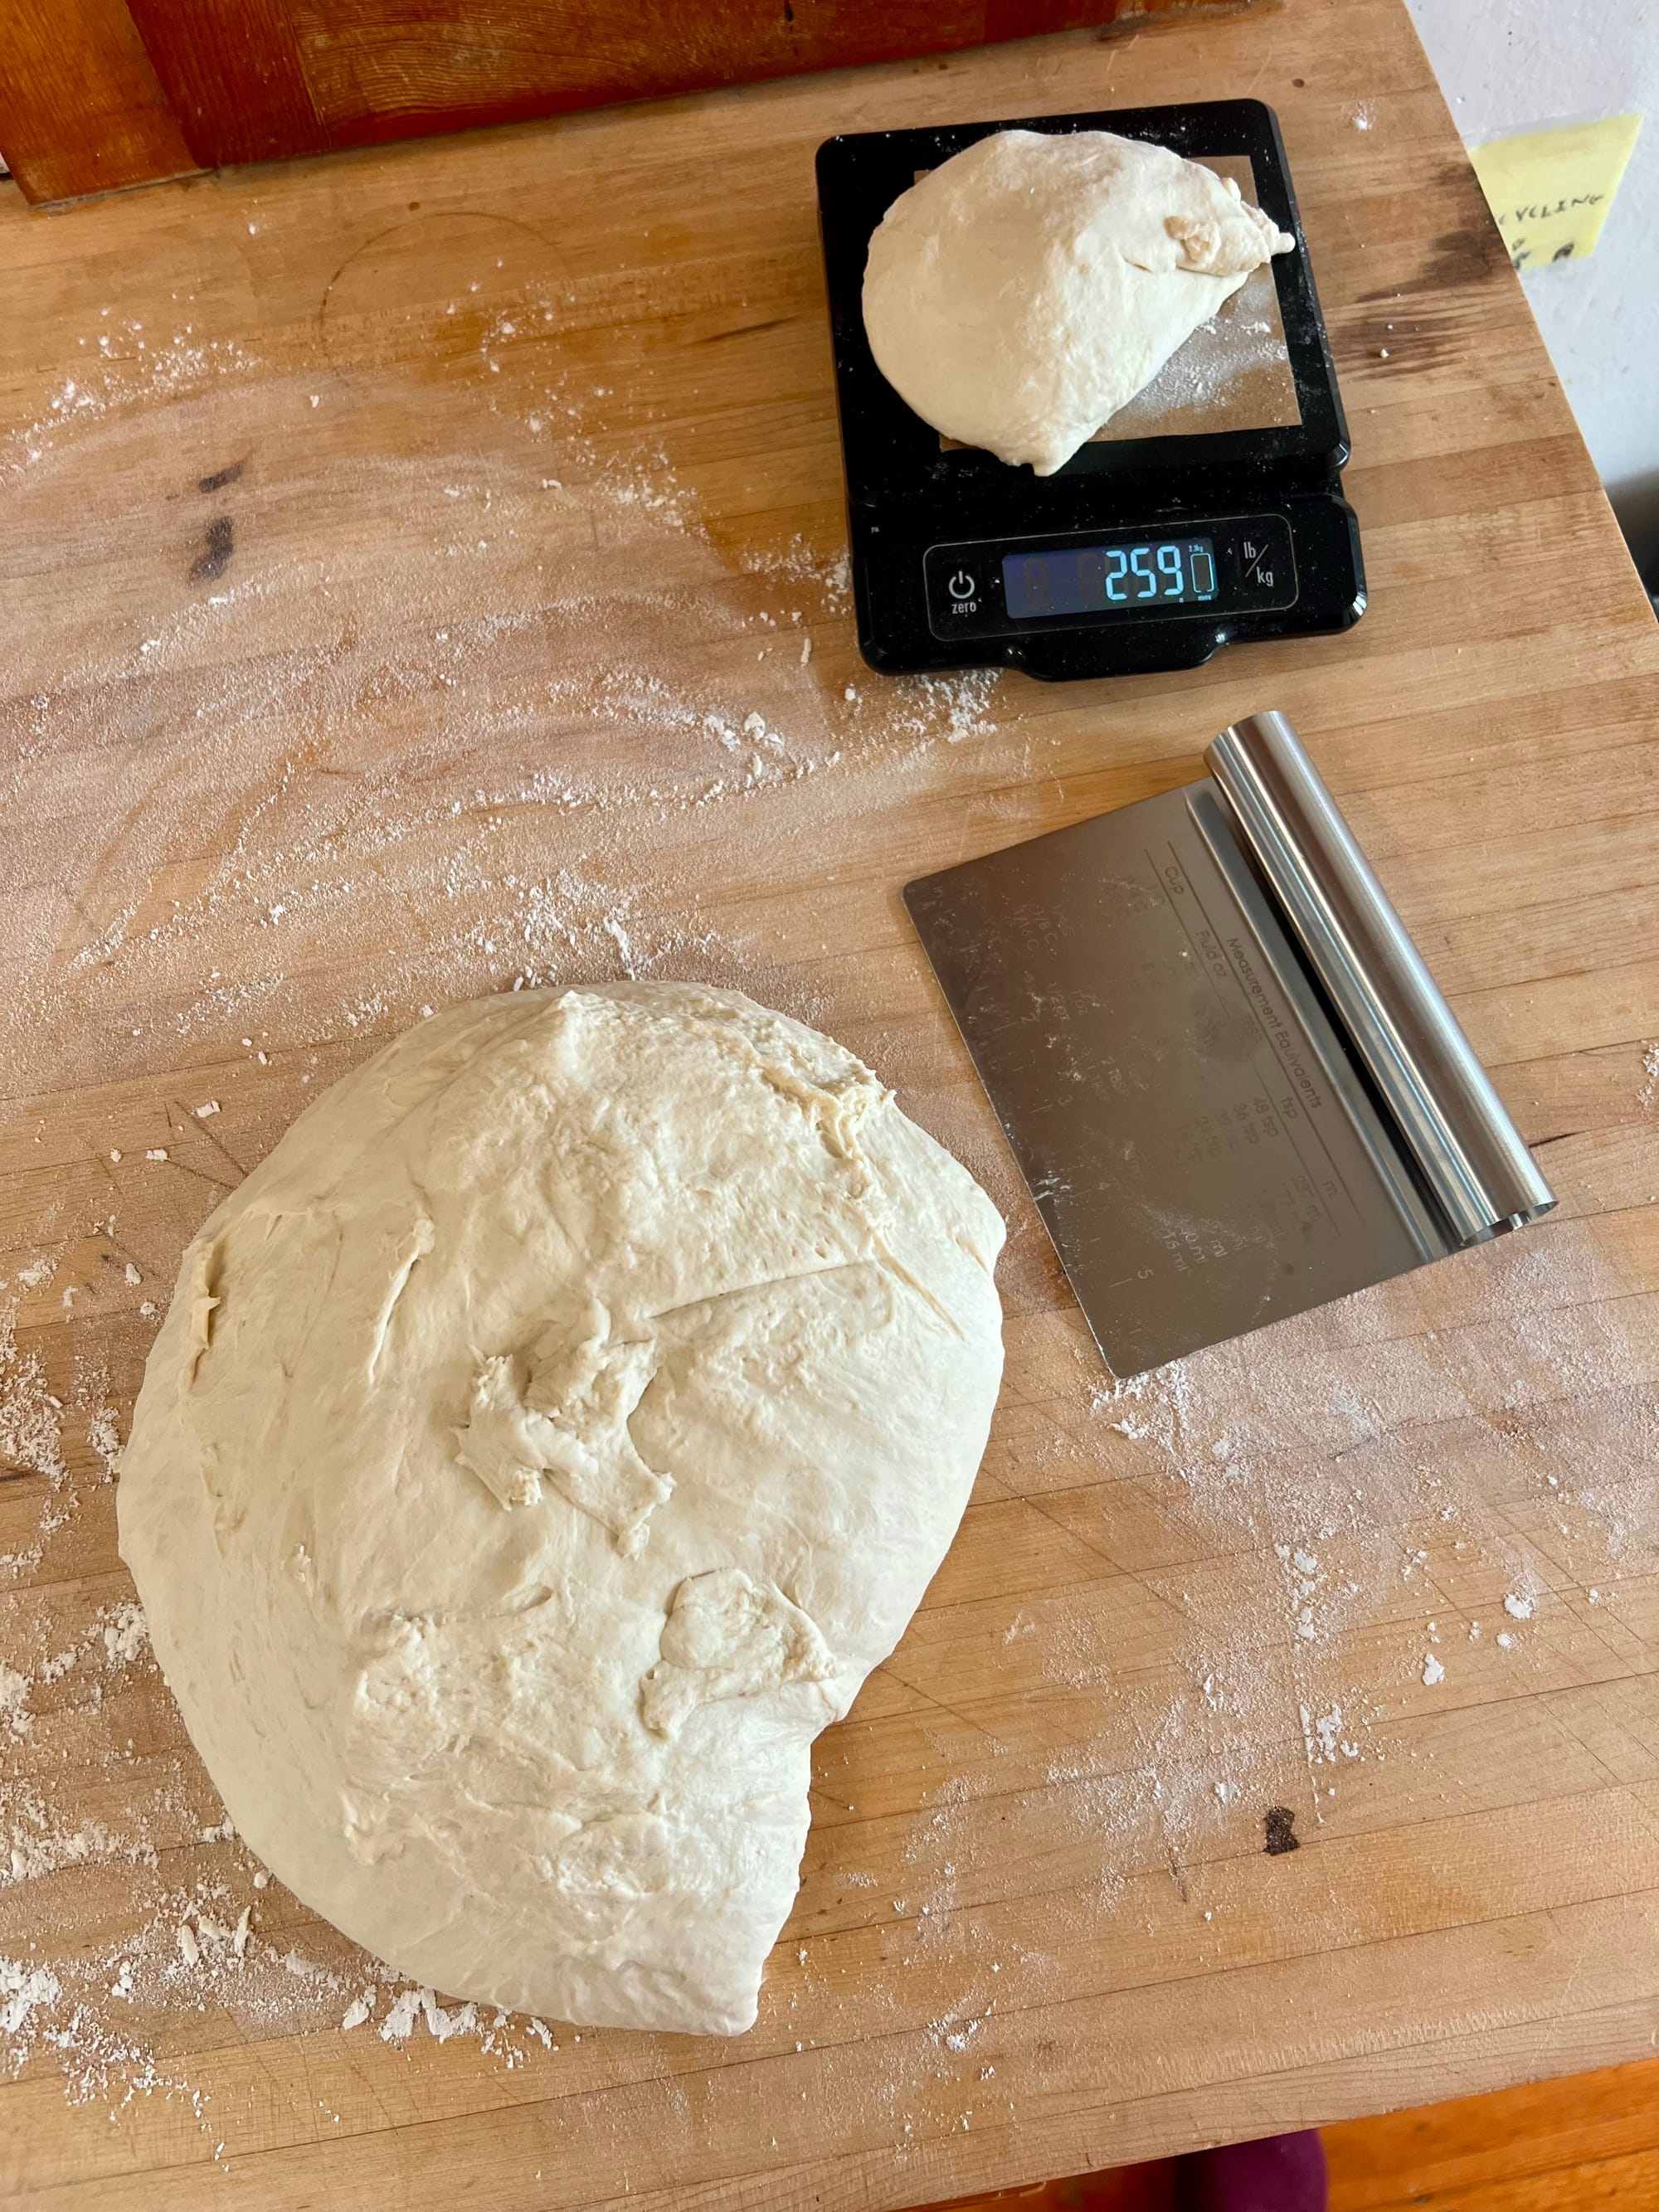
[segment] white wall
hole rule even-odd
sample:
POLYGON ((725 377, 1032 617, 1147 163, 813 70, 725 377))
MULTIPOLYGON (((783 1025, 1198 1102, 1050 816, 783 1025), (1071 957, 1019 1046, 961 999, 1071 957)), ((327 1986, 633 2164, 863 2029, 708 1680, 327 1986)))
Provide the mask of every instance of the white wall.
POLYGON ((1659 556, 1659 0, 1408 0, 1413 15, 1467 144, 1554 122, 1641 110, 1647 119, 1594 255, 1523 274, 1523 285, 1591 453, 1641 560, 1659 556))

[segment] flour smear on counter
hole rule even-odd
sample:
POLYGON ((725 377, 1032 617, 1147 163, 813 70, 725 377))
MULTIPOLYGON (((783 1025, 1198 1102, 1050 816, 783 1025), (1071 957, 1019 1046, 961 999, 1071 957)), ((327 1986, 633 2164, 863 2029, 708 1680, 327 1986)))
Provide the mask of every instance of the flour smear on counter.
MULTIPOLYGON (((416 398, 392 385, 333 387, 313 410, 313 368, 272 381, 236 349, 152 343, 131 322, 116 333, 122 345, 57 388, 36 423, 10 437, 5 485, 14 513, 98 512, 106 429, 148 410, 179 477, 204 453, 254 456, 176 528, 209 530, 218 507, 230 509, 236 553, 210 591, 145 577, 146 615, 117 605, 94 630, 46 628, 7 648, 14 803, 37 805, 64 841, 57 880, 84 921, 76 944, 32 900, 5 1043, 7 1066, 27 1079, 64 1074, 70 1032, 136 1069, 152 1064, 158 1041, 117 1018, 135 990, 166 1003, 173 1040, 351 1036, 415 1018, 422 1001, 605 973, 739 975, 764 972, 768 950, 736 914, 705 911, 710 844, 745 854, 763 882, 817 853, 854 780, 896 807, 924 785, 930 751, 993 734, 994 672, 867 684, 854 653, 844 558, 801 544, 723 557, 660 457, 611 451, 586 428, 604 399, 565 383, 539 382, 485 459, 430 449, 416 398), (368 412, 352 442, 375 459, 330 460, 330 415, 368 412), (83 702, 86 684, 117 681, 127 704, 118 726, 83 702), (407 955, 365 975, 361 947, 409 936, 407 955), (195 861, 202 823, 229 830, 223 861, 195 861), (301 526, 306 556, 278 565, 264 550, 301 526), (237 658, 250 611, 260 622, 258 656, 237 658), (63 672, 52 691, 32 688, 39 666, 63 672), (64 759, 74 760, 73 812, 64 810, 64 759), (641 733, 655 741, 649 769, 637 763, 641 733)), ((105 557, 142 573, 158 516, 143 502, 104 520, 105 557)), ((530 302, 493 319, 482 343, 487 368, 501 336, 557 310, 530 302)), ((14 845, 0 886, 21 898, 33 860, 14 845)))

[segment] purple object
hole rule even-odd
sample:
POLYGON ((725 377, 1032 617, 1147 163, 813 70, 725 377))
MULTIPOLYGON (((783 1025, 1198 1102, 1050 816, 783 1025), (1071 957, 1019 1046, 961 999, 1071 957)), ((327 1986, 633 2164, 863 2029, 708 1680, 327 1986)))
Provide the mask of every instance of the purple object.
POLYGON ((1306 2130, 1188 2154, 1176 2160, 1176 2212, 1328 2212, 1327 2169, 1322 2144, 1317 2131, 1306 2130))

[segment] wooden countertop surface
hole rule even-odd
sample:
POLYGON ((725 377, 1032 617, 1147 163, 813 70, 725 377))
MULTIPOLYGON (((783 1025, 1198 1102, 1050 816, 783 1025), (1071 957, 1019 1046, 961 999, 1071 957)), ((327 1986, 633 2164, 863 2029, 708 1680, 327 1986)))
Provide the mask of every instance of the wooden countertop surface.
POLYGON ((13 2207, 437 2206, 893 2207, 1645 2053, 1659 2000, 1659 796, 1656 628, 1400 0, 1294 0, 1229 20, 1028 46, 167 186, 45 217, 0 199, 6 921, 0 1570, 0 2018, 20 2070, 0 2088, 0 2195, 13 2207), (729 2044, 427 2020, 380 1984, 366 2025, 339 2025, 373 1970, 216 1832, 221 1814, 125 1606, 109 1465, 181 1247, 317 1086, 433 1005, 463 994, 623 970, 735 980, 848 1041, 986 1180, 1009 1214, 1007 1387, 962 1536, 900 1651, 819 1748, 803 1887, 749 2036, 729 2044), (1201 672, 1120 684, 884 681, 857 662, 842 577, 839 467, 815 228, 811 151, 831 131, 1247 94, 1280 114, 1350 416, 1372 608, 1350 636, 1226 653, 1201 672), (1543 1228, 1111 1395, 902 917, 905 876, 1187 780, 1218 727, 1266 704, 1292 714, 1562 1197, 1543 1228), (1301 1848, 1263 1850, 1276 1807, 1301 1848))

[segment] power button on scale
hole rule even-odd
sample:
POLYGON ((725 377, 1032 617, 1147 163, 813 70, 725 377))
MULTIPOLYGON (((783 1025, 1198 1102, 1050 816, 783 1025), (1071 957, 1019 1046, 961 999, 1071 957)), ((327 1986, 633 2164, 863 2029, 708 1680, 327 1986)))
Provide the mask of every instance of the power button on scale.
POLYGON ((972 574, 959 567, 948 580, 947 587, 951 600, 956 603, 952 611, 970 611, 975 592, 975 580, 972 574))

